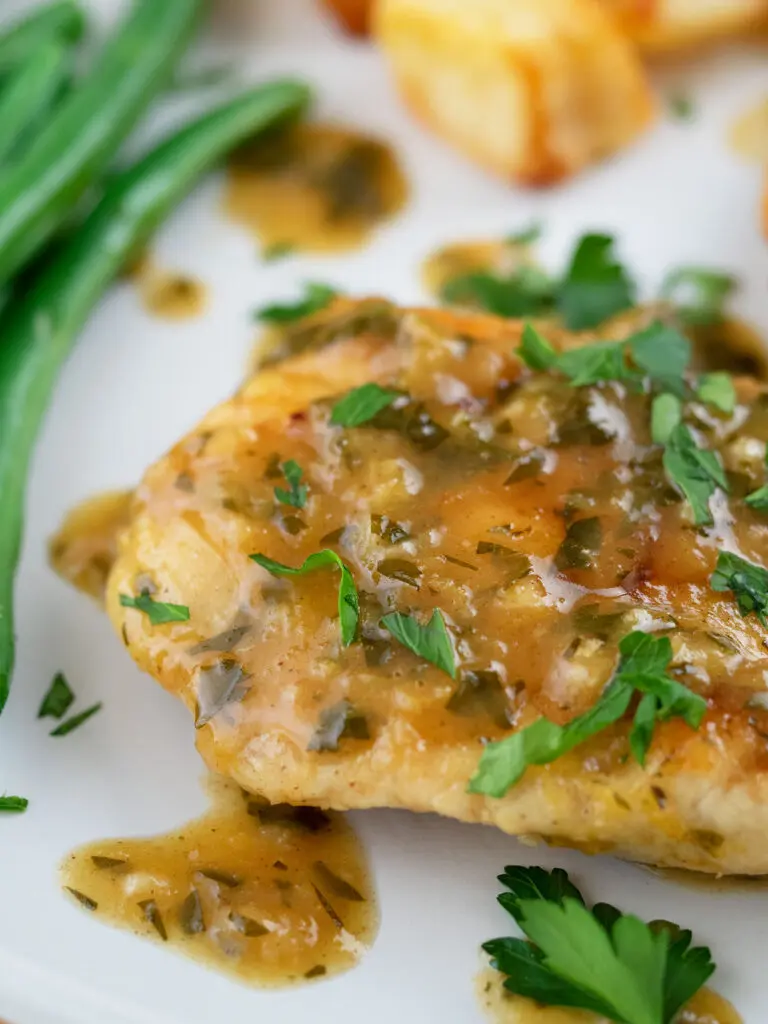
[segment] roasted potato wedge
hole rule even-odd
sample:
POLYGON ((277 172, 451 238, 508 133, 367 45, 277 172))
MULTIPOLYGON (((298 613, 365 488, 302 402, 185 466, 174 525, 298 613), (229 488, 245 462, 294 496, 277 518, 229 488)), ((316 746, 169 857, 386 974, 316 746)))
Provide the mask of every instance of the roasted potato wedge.
POLYGON ((627 145, 646 127, 654 110, 642 66, 631 42, 620 33, 598 0, 423 0, 380 0, 374 11, 374 31, 390 63, 406 104, 424 123, 487 168, 509 178, 532 184, 546 184, 568 177, 598 159, 627 145))
POLYGON ((601 0, 602 4, 617 20, 622 29, 645 50, 662 52, 671 52, 748 31, 761 24, 768 23, 768 0, 601 0))

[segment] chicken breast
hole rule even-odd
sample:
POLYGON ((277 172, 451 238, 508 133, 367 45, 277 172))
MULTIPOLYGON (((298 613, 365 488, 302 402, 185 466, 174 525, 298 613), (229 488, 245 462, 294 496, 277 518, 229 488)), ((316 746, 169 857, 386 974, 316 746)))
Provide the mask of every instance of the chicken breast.
MULTIPOLYGON (((743 616, 731 592, 714 592, 709 581, 721 548, 761 564, 768 559, 768 520, 739 497, 763 483, 768 401, 762 386, 748 377, 737 380, 738 404, 728 415, 696 401, 686 403, 686 418, 728 469, 732 493, 712 497, 713 526, 695 526, 690 506, 665 478, 661 448, 650 441, 650 395, 621 381, 576 387, 561 373, 529 371, 516 356, 522 325, 488 316, 436 310, 401 310, 375 300, 358 306, 342 303, 293 338, 302 351, 261 371, 148 471, 138 490, 107 587, 108 614, 139 665, 184 701, 196 719, 198 748, 209 766, 272 801, 344 809, 392 806, 495 825, 509 833, 652 863, 722 873, 768 873, 768 714, 766 710, 767 631, 754 614, 743 616), (501 799, 467 791, 487 742, 506 738, 543 716, 562 725, 594 706, 617 670, 619 641, 633 629, 670 637, 672 676, 707 701, 705 718, 697 730, 677 717, 658 723, 643 767, 629 753, 630 715, 548 764, 530 768, 501 799), (385 615, 400 611, 424 626, 437 609, 444 619, 457 666, 455 677, 405 646, 381 623, 385 615), (359 594, 359 624, 353 638, 339 628, 339 567, 334 561, 297 576, 276 575, 249 557, 256 554, 294 568, 322 549, 340 556, 359 594), (370 381, 397 392, 390 405, 359 426, 339 426, 330 421, 337 398, 370 381), (152 623, 151 602, 188 607, 189 620, 152 623)), ((574 340, 552 327, 547 336, 560 349, 574 340)))

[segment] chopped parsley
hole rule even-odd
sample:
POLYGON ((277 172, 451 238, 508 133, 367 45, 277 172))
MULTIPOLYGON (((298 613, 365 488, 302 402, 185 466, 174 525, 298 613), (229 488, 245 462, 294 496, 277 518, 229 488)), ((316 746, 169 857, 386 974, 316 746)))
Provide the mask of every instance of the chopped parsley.
MULTIPOLYGON (((469 791, 500 798, 519 781, 529 766, 550 763, 625 716, 635 692, 653 696, 653 721, 680 716, 693 728, 698 728, 706 709, 705 700, 665 674, 673 653, 668 637, 655 637, 635 630, 619 642, 620 662, 615 675, 595 705, 588 711, 562 726, 543 718, 500 741, 488 744, 482 754, 478 768, 469 785, 469 791)), ((635 719, 631 749, 639 763, 643 764, 652 733, 648 728, 652 703, 641 701, 642 710, 639 721, 635 719)))
POLYGON ((725 472, 714 452, 699 448, 689 428, 679 422, 671 431, 665 443, 663 463, 668 478, 683 494, 693 509, 695 525, 711 525, 713 521, 709 501, 718 487, 727 492, 729 488, 725 472))
POLYGON ((668 393, 664 393, 654 397, 651 408, 651 436, 654 444, 665 445, 669 440, 674 430, 682 421, 682 405, 677 396, 668 393))
POLYGON ((684 93, 679 92, 671 94, 668 98, 668 107, 670 115, 677 121, 687 122, 692 120, 695 113, 695 109, 693 101, 691 97, 684 93))
POLYGON ((142 612, 147 615, 152 625, 160 625, 175 622, 189 621, 190 613, 187 606, 165 602, 157 601, 148 593, 143 593, 136 597, 120 594, 120 604, 124 607, 130 607, 142 612))
POLYGON ((49 717, 61 719, 74 701, 75 697, 63 673, 59 672, 54 677, 47 692, 44 697, 38 712, 38 718, 49 717))
POLYGON ((710 325, 723 321, 725 304, 737 287, 737 279, 731 275, 709 269, 691 266, 684 266, 673 270, 666 275, 660 290, 660 297, 674 305, 678 314, 686 323, 696 325, 710 325))
POLYGON ((452 677, 456 678, 456 660, 453 646, 441 611, 435 608, 428 623, 424 626, 413 616, 398 612, 385 615, 380 624, 386 629, 404 646, 417 655, 432 663, 452 677))
POLYGON ((567 376, 575 387, 591 385, 601 381, 618 380, 640 380, 646 377, 669 390, 680 391, 683 384, 682 377, 691 359, 691 343, 685 336, 673 328, 658 322, 622 341, 602 341, 572 349, 560 353, 530 324, 525 324, 518 353, 527 366, 535 370, 556 370, 567 376))
POLYGON ((289 304, 274 304, 263 307, 255 312, 254 317, 264 323, 275 324, 290 323, 320 311, 330 304, 338 294, 337 290, 331 286, 320 283, 310 282, 305 285, 305 294, 300 300, 289 304))
POLYGON ((298 508, 304 508, 306 504, 308 495, 308 486, 300 482, 304 472, 295 460, 288 460, 281 467, 290 489, 275 486, 274 491, 276 499, 283 504, 298 508))
POLYGON ((310 555, 300 567, 296 568, 285 565, 260 554, 251 554, 250 559, 275 576, 300 576, 320 568, 333 567, 340 569, 340 580, 338 594, 338 605, 342 642, 346 647, 353 642, 356 635, 359 617, 359 600, 353 577, 350 569, 337 553, 329 549, 324 549, 310 555))
POLYGON ((505 277, 488 271, 475 271, 459 275, 446 282, 441 289, 441 299, 448 303, 478 307, 496 315, 508 318, 546 315, 552 311, 556 292, 556 283, 548 274, 537 267, 524 265, 505 277))
POLYGON ((368 422, 384 409, 388 407, 400 396, 400 392, 382 387, 375 383, 367 383, 350 391, 342 398, 336 402, 332 410, 330 422, 335 425, 349 427, 355 427, 368 422))
POLYGON ((483 948, 491 957, 491 966, 505 975, 504 988, 543 1005, 582 1009, 623 1024, 671 1024, 683 1007, 716 970, 708 947, 692 947, 692 933, 662 920, 649 923, 605 903, 588 908, 580 891, 571 883, 567 873, 559 868, 550 873, 538 867, 508 866, 498 879, 507 889, 497 897, 500 904, 512 917, 527 939, 507 937, 484 942, 483 948))
POLYGON ((296 245, 291 242, 284 241, 282 242, 276 242, 264 247, 261 252, 263 262, 274 262, 288 257, 296 252, 296 245))
POLYGON ((736 405, 736 393, 731 375, 726 372, 710 372, 702 375, 699 379, 697 389, 697 397, 703 402, 714 407, 725 414, 732 414, 736 405))
POLYGON ((11 813, 22 813, 27 809, 29 802, 27 798, 16 796, 4 795, 0 797, 0 812, 11 813))
POLYGON ((102 705, 100 702, 95 704, 83 711, 67 719, 51 731, 50 735, 56 737, 65 736, 76 729, 101 710, 102 705))
POLYGON ((635 287, 625 268, 614 258, 614 237, 602 234, 586 234, 578 242, 565 275, 558 288, 556 305, 566 327, 571 330, 582 330, 594 327, 618 313, 634 305, 635 287))
POLYGON ((768 626, 768 571, 762 567, 754 564, 731 552, 719 551, 715 570, 710 579, 711 586, 714 591, 721 592, 731 591, 735 596, 740 613, 745 617, 753 612, 763 626, 768 626))
POLYGON ((506 242, 511 245, 518 246, 529 246, 534 244, 541 239, 543 231, 543 225, 539 222, 532 222, 528 227, 512 233, 506 237, 506 242))
MULTIPOLYGON (((768 484, 754 491, 745 497, 745 503, 750 507, 758 511, 764 511, 768 510, 768 484)), ((768 445, 766 445, 764 460, 767 470, 768 468, 768 445)))

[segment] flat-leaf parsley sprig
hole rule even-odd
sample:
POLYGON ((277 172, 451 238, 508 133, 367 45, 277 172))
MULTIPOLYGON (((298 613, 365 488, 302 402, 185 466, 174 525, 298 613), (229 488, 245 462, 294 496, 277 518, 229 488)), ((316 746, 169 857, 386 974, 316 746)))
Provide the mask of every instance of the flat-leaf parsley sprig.
POLYGON ((483 948, 491 957, 491 966, 505 975, 505 989, 548 1006, 563 1006, 591 1011, 620 1024, 671 1024, 680 1010, 716 970, 708 947, 692 947, 692 933, 666 921, 646 922, 603 902, 588 908, 581 893, 561 868, 550 872, 538 867, 508 866, 498 879, 507 888, 497 899, 510 914, 527 938, 500 938, 484 943, 483 948))

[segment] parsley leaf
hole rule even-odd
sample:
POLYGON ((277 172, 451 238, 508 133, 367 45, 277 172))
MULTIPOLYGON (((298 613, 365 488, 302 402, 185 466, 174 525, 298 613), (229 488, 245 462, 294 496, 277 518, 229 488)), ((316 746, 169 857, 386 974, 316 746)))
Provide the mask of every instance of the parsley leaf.
MULTIPOLYGON (((653 696, 654 721, 680 716, 693 728, 698 728, 706 710, 706 700, 665 675, 673 655, 668 637, 657 638, 635 630, 618 643, 621 659, 614 677, 595 705, 562 727, 543 717, 499 742, 490 743, 485 747, 476 772, 469 783, 469 791, 499 798, 518 782, 529 766, 550 763, 622 718, 629 708, 632 697, 636 691, 653 696)), ((639 752, 642 764, 651 738, 647 734, 651 703, 647 701, 639 720, 635 720, 634 739, 629 742, 634 755, 639 752)))
POLYGON ((676 427, 682 422, 682 409, 680 401, 675 395, 664 393, 654 397, 651 409, 651 434, 653 443, 663 445, 667 443, 676 427))
POLYGON ((29 802, 27 798, 4 795, 0 797, 0 812, 17 813, 22 813, 27 809, 29 802))
POLYGON ((729 488, 724 469, 713 452, 699 448, 689 428, 679 423, 671 432, 666 443, 663 458, 663 464, 670 481, 679 488, 691 506, 694 514, 695 525, 710 525, 713 521, 708 501, 719 487, 727 492, 729 488))
POLYGON ((680 317, 688 324, 707 325, 718 323, 724 319, 724 306, 737 287, 737 279, 730 275, 704 268, 689 266, 685 266, 676 269, 667 274, 660 289, 661 298, 671 303, 675 306, 680 317))
POLYGON ((757 511, 768 511, 768 485, 764 485, 753 492, 752 492, 744 498, 745 503, 750 507, 757 511))
MULTIPOLYGON (((764 511, 768 510, 768 483, 746 496, 744 500, 747 505, 757 511, 764 511)), ((768 469, 768 443, 765 448, 764 461, 767 471, 768 469)))
POLYGON ((441 289, 441 299, 448 303, 478 307, 499 316, 510 318, 544 315, 552 311, 556 286, 554 281, 542 269, 531 266, 522 266, 506 277, 485 271, 475 271, 459 275, 446 282, 441 289))
POLYGON ((653 693, 647 693, 642 698, 638 705, 634 716, 633 723, 629 738, 630 748, 635 759, 642 767, 645 763, 646 756, 652 740, 653 732, 659 708, 658 698, 653 693))
POLYGON ((381 411, 389 406, 400 396, 400 392, 390 389, 386 389, 375 383, 367 383, 350 391, 334 405, 329 422, 335 425, 350 427, 358 426, 371 420, 381 411))
POLYGON ((67 719, 50 732, 50 736, 58 737, 66 735, 73 731, 103 708, 100 702, 67 719))
POLYGON ((658 382, 663 382, 668 390, 676 392, 680 390, 682 376, 690 363, 692 347, 688 338, 674 328, 656 321, 645 329, 631 336, 625 343, 629 351, 632 361, 645 375, 658 382))
POLYGON ((296 247, 295 243, 287 241, 282 242, 278 241, 264 247, 261 251, 261 257, 264 262, 275 262, 292 255, 296 252, 296 247))
POLYGON ((731 591, 736 598, 740 614, 745 617, 753 611, 763 626, 768 626, 768 571, 762 567, 754 564, 731 552, 719 551, 715 570, 710 579, 711 588, 717 592, 731 591))
POLYGON ((614 240, 611 236, 600 234, 587 234, 580 239, 572 256, 570 265, 558 289, 557 306, 566 327, 571 330, 580 330, 594 327, 614 315, 634 305, 634 285, 625 268, 615 260, 613 252, 614 240))
POLYGON ((304 508, 306 504, 308 495, 308 485, 300 483, 303 473, 301 467, 293 460, 288 460, 281 467, 286 480, 289 485, 289 490, 275 486, 274 491, 276 499, 282 503, 297 508, 304 508))
POLYGON ((492 940, 483 944, 482 949, 492 957, 491 966, 506 975, 505 988, 514 993, 544 1005, 567 1007, 588 1010, 602 1017, 610 1016, 611 1008, 596 997, 575 987, 572 983, 561 978, 545 964, 542 952, 528 941, 511 937, 492 940))
POLYGON ((559 359, 559 355, 550 342, 543 337, 530 323, 526 323, 523 328, 520 345, 517 351, 521 358, 529 368, 539 371, 544 371, 556 367, 559 359))
POLYGON ((543 231, 543 225, 539 222, 532 222, 528 227, 517 232, 515 232, 507 236, 506 240, 510 245, 525 246, 529 246, 535 243, 541 238, 543 231))
POLYGON ((620 380, 629 376, 625 355, 625 345, 620 342, 599 342, 564 352, 558 357, 557 368, 567 376, 574 387, 588 386, 602 380, 620 380))
POLYGON ((622 341, 602 341, 572 349, 560 353, 529 324, 525 325, 518 353, 525 363, 534 370, 556 369, 566 375, 575 387, 585 386, 606 380, 623 380, 647 377, 670 391, 683 392, 683 376, 691 357, 691 345, 688 339, 675 329, 658 322, 622 341))
POLYGON ((58 719, 62 718, 74 700, 74 694, 69 686, 63 673, 59 672, 54 677, 38 711, 38 718, 51 717, 58 719))
POLYGON ((329 549, 324 549, 310 555, 299 568, 295 568, 285 565, 260 554, 251 554, 249 558, 275 576, 300 576, 320 568, 333 567, 340 569, 340 578, 338 594, 338 605, 342 642, 346 647, 354 641, 357 629, 359 616, 359 600, 353 577, 350 569, 337 553, 329 549))
POLYGON ((588 1010, 623 1024, 670 1024, 681 1007, 701 988, 715 970, 708 948, 691 946, 691 933, 660 922, 647 924, 633 915, 626 915, 608 904, 597 904, 590 910, 564 870, 549 873, 539 868, 507 867, 499 880, 511 890, 498 895, 499 903, 511 914, 529 940, 506 938, 492 940, 482 946, 492 957, 491 966, 507 975, 504 985, 510 991, 550 1006, 564 1006, 588 1010))
POLYGON ((305 293, 303 298, 294 303, 288 304, 274 304, 263 307, 255 312, 255 318, 265 323, 276 324, 288 323, 301 319, 321 310, 328 306, 338 294, 336 289, 326 284, 310 282, 305 285, 305 293))
POLYGON ((633 692, 632 687, 616 678, 592 708, 562 727, 544 717, 500 741, 486 744, 476 772, 470 781, 468 789, 473 793, 481 793, 499 799, 520 780, 529 766, 550 763, 623 717, 629 707, 633 692))
POLYGON ((454 649, 441 612, 435 609, 429 622, 424 626, 414 617, 401 613, 390 613, 382 618, 381 623, 398 641, 414 653, 435 665, 453 678, 456 678, 456 665, 454 649))
POLYGON ((736 403, 736 393, 731 375, 726 372, 710 372, 702 375, 699 379, 697 390, 697 396, 701 401, 714 407, 725 414, 733 413, 736 403))
POLYGON ((687 95, 683 93, 674 93, 668 97, 668 105, 670 114, 675 120, 682 121, 689 121, 693 118, 695 111, 693 100, 687 95))
POLYGON ((136 597, 120 594, 120 604, 124 607, 134 608, 146 614, 149 618, 152 625, 159 625, 174 622, 189 621, 190 613, 187 606, 157 601, 148 593, 143 593, 136 597))

